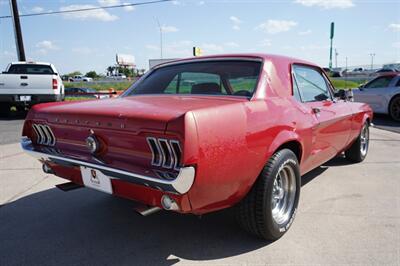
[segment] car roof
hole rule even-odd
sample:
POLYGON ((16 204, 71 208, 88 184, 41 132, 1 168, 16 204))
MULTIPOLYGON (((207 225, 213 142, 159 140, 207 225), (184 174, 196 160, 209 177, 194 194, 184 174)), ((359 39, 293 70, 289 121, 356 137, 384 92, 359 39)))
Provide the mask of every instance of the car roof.
POLYGON ((183 59, 173 60, 168 62, 162 63, 154 67, 155 68, 182 63, 191 62, 198 62, 210 60, 229 59, 259 59, 263 61, 270 61, 275 64, 291 64, 295 63, 316 66, 318 66, 314 63, 312 63, 305 60, 290 57, 279 55, 259 53, 235 53, 231 54, 223 54, 204 56, 195 57, 191 57, 183 59))

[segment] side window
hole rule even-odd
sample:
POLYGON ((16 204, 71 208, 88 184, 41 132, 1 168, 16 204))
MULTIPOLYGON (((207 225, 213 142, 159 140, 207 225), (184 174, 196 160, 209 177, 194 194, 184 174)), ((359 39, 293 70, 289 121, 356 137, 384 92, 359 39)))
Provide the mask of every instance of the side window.
POLYGON ((369 88, 371 89, 376 88, 383 88, 388 86, 393 78, 392 76, 385 76, 374 79, 363 87, 368 89, 369 88))
POLYGON ((239 93, 243 95, 250 96, 254 90, 256 85, 257 85, 258 76, 246 76, 244 77, 236 77, 228 78, 229 83, 233 91, 233 94, 239 93))
POLYGON ((315 69, 311 67, 295 65, 293 67, 295 79, 295 83, 297 84, 299 90, 300 96, 303 102, 307 102, 322 101, 326 100, 331 99, 331 94, 330 96, 329 88, 324 78, 320 72, 315 69))
POLYGON ((400 87, 400 78, 399 78, 395 86, 398 87, 400 87))

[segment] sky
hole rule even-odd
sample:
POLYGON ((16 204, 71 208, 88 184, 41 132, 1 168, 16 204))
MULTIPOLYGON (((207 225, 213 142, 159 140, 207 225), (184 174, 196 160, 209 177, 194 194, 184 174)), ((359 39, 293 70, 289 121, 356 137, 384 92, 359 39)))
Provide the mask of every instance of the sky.
MULTIPOLYGON (((282 1, 274 0, 181 0, 156 4, 81 12, 29 17, 21 17, 21 22, 26 56, 28 60, 52 62, 62 74, 80 70, 83 74, 92 70, 103 74, 107 66, 115 64, 116 53, 133 55, 138 68, 148 69, 148 59, 160 58, 160 31, 157 21, 161 24, 163 40, 163 58, 183 58, 192 56, 192 46, 201 47, 204 55, 228 53, 245 53, 256 52, 277 54, 295 57, 314 62, 322 66, 327 66, 329 61, 329 30, 331 22, 335 22, 335 33, 333 45, 338 54, 337 59, 338 67, 344 67, 347 61, 349 66, 364 65, 371 65, 371 54, 375 54, 374 65, 396 62, 400 62, 400 0, 383 1, 375 0, 286 0, 282 1)), ((21 14, 75 9, 129 3, 146 2, 150 0, 18 0, 19 9, 21 14)), ((0 69, 4 69, 9 62, 17 60, 12 22, 10 18, 0 19, 0 69)), ((8 0, 0 0, 0 16, 9 15, 10 9, 8 0)))

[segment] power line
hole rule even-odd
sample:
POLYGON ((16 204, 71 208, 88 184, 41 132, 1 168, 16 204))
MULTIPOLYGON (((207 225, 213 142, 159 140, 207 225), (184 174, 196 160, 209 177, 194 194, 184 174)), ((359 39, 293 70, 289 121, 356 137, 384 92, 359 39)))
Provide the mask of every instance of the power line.
MULTIPOLYGON (((87 8, 69 10, 59 11, 43 12, 37 13, 23 14, 19 16, 22 17, 28 17, 45 15, 58 14, 67 13, 82 12, 95 10, 104 9, 111 9, 124 7, 135 6, 147 5, 151 4, 155 4, 165 2, 169 2, 173 0, 156 0, 154 1, 144 2, 132 3, 128 3, 116 5, 108 6, 103 6, 87 8)), ((5 15, 7 16, 0 16, 0 19, 10 18, 13 16, 9 15, 5 15)))

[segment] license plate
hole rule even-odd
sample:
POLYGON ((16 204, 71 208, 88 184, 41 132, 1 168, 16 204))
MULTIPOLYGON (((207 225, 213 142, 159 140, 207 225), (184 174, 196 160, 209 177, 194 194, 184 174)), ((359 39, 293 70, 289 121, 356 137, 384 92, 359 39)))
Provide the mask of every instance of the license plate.
POLYGON ((87 167, 81 166, 81 173, 84 185, 87 187, 111 194, 112 194, 112 188, 111 181, 110 177, 104 175, 101 171, 87 167))
POLYGON ((31 101, 31 96, 19 96, 20 101, 31 101))

